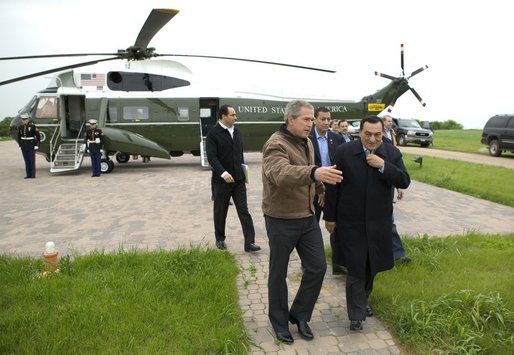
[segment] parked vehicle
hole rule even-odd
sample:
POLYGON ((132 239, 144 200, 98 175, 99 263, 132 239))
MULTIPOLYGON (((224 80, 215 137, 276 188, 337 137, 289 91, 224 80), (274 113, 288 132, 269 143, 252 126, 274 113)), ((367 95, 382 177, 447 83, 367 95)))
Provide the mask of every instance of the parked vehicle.
POLYGON ((357 121, 349 121, 349 132, 354 138, 358 138, 359 136, 360 124, 360 120, 355 120, 357 121))
POLYGON ((509 151, 514 153, 514 113, 509 115, 495 115, 488 120, 483 129, 482 134, 481 143, 488 145, 489 154, 492 156, 500 156, 505 151, 509 151))
POLYGON ((393 128, 396 133, 396 137, 398 145, 404 146, 410 143, 420 144, 423 147, 427 147, 433 143, 433 133, 431 130, 422 128, 416 119, 393 118, 393 128))

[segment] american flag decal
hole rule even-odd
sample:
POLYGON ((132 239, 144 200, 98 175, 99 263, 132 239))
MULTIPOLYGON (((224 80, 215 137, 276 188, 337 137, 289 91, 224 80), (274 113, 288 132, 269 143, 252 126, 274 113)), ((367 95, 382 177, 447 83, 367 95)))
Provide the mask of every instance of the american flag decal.
POLYGON ((105 74, 81 74, 81 86, 104 86, 105 84, 105 74))

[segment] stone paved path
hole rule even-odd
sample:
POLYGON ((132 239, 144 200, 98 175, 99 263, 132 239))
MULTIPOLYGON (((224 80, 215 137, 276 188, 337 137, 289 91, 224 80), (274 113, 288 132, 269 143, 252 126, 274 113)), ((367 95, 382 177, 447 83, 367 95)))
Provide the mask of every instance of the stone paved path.
MULTIPOLYGON (((22 156, 14 142, 0 142, 0 211, 2 218, 0 225, 0 253, 7 254, 39 256, 47 240, 54 240, 61 254, 77 252, 83 254, 95 249, 111 251, 120 247, 144 249, 173 249, 181 246, 202 245, 213 247, 212 205, 210 199, 210 171, 200 167, 199 157, 185 156, 170 161, 155 159, 146 165, 139 160, 123 165, 117 164, 114 171, 99 178, 90 178, 89 161, 77 172, 51 177, 48 164, 41 156, 37 158, 38 171, 36 179, 24 180, 24 169, 22 156)), ((255 344, 250 351, 254 354, 397 354, 402 353, 393 338, 376 317, 367 319, 363 332, 349 332, 346 311, 343 276, 332 276, 329 268, 311 323, 316 337, 311 343, 300 339, 295 327, 290 327, 296 342, 290 346, 276 344, 267 317, 267 276, 269 251, 260 207, 262 190, 259 153, 248 153, 246 158, 251 170, 248 199, 256 230, 256 241, 264 249, 255 255, 243 252, 243 240, 235 209, 231 206, 227 222, 227 249, 236 256, 242 270, 238 278, 240 301, 246 327, 255 344)), ((404 199, 396 204, 395 216, 400 234, 438 236, 464 233, 469 230, 476 230, 486 233, 514 232, 514 209, 413 181, 404 199)), ((289 269, 288 282, 291 296, 296 292, 300 276, 300 267, 297 255, 293 253, 289 269)), ((323 229, 325 242, 328 246, 328 234, 323 229)))

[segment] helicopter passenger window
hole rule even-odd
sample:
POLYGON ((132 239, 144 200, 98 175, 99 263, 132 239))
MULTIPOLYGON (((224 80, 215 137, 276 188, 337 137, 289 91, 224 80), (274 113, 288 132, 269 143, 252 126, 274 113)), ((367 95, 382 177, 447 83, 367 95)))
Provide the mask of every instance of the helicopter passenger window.
POLYGON ((189 121, 189 108, 185 107, 179 107, 178 110, 179 113, 178 118, 179 121, 189 121))
POLYGON ((41 96, 43 97, 39 97, 35 114, 35 118, 57 118, 57 97, 51 96, 53 97, 45 97, 41 96))
POLYGON ((125 106, 127 107, 123 107, 123 119, 126 120, 147 120, 149 117, 149 112, 148 107, 144 106, 125 106))

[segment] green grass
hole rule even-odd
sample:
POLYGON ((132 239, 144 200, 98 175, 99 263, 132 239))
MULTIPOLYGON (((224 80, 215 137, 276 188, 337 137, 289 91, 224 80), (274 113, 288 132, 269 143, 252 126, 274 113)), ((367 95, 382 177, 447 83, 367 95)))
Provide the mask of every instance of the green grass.
POLYGON ((512 186, 514 179, 514 170, 502 167, 493 166, 482 164, 476 164, 462 161, 423 156, 423 163, 422 167, 413 161, 414 155, 404 154, 404 162, 412 179, 447 189, 463 193, 479 198, 509 206, 514 207, 514 190, 512 186))
POLYGON ((468 234, 470 235, 442 238, 405 238, 404 245, 408 254, 413 260, 410 264, 397 266, 393 270, 378 274, 370 301, 378 317, 389 326, 400 340, 401 344, 414 353, 489 354, 512 354, 514 344, 514 234, 502 236, 468 234))
POLYGON ((194 249, 152 252, 121 251, 115 254, 93 253, 87 256, 63 257, 60 263, 60 272, 46 277, 40 277, 44 262, 40 259, 0 256, 0 277, 2 284, 0 291, 0 354, 77 354, 81 353, 104 354, 185 354, 246 353, 249 343, 238 302, 236 283, 238 268, 232 254, 215 250, 194 249))
MULTIPOLYGON (((486 145, 481 144, 482 130, 474 129, 470 129, 466 130, 438 130, 434 131, 434 143, 433 148, 445 150, 473 153, 479 153, 489 155, 488 150, 486 145)), ((501 155, 510 156, 514 156, 514 154, 509 152, 505 152, 501 155)))

